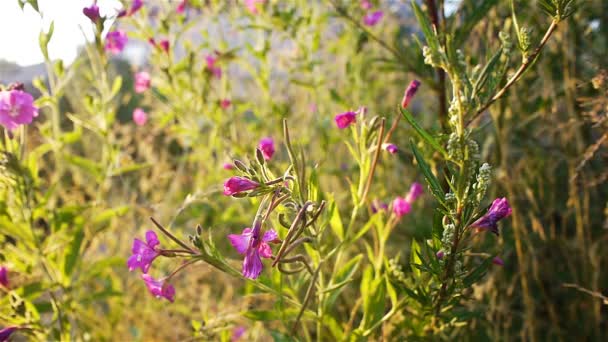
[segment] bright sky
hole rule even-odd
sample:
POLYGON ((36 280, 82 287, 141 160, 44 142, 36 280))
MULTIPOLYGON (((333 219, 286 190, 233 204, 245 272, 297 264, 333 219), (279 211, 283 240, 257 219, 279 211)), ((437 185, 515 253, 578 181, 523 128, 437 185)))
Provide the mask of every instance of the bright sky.
MULTIPOLYGON (((68 63, 76 59, 77 47, 85 41, 84 31, 88 39, 92 39, 92 27, 89 19, 82 14, 82 8, 91 4, 93 0, 38 0, 39 5, 43 18, 28 5, 21 10, 17 0, 0 0, 0 59, 11 61, 23 66, 40 63, 44 60, 38 44, 38 36, 41 29, 47 31, 51 21, 55 22, 54 34, 49 45, 49 54, 52 59, 62 59, 68 63)), ((118 0, 98 0, 101 15, 114 14, 116 10, 122 7, 118 0)))

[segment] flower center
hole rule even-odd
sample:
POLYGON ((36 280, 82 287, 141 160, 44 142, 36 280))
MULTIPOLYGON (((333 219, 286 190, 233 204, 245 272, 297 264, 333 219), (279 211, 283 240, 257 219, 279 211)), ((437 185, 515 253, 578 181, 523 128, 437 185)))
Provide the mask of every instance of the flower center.
POLYGON ((14 106, 12 107, 11 107, 9 111, 9 115, 12 117, 17 117, 19 114, 19 107, 15 106, 14 106))

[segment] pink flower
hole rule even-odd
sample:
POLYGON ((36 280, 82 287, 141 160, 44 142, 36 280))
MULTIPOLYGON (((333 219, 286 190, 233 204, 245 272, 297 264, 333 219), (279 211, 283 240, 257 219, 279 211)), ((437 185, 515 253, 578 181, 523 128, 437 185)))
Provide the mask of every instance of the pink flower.
POLYGON ((178 6, 177 5, 176 11, 178 14, 182 14, 186 12, 185 11, 187 4, 188 1, 186 0, 182 0, 178 6))
POLYGON ((141 126, 145 125, 148 119, 148 114, 141 108, 136 108, 133 112, 133 121, 137 124, 135 125, 141 126))
POLYGON ((383 144, 383 148, 388 152, 392 154, 396 154, 398 151, 398 147, 394 144, 390 143, 388 144, 383 144))
POLYGON ((275 148, 273 139, 270 137, 265 137, 260 140, 258 147, 262 152, 263 156, 265 160, 270 160, 274 154, 275 152, 275 148))
POLYGON ((421 196, 423 192, 423 188, 421 184, 417 182, 414 182, 411 186, 409 191, 405 198, 407 202, 411 204, 412 203, 420 196, 421 196))
POLYGON ((141 269, 143 273, 147 273, 152 263, 161 253, 157 247, 160 243, 157 236, 154 231, 148 230, 145 235, 146 237, 146 243, 136 238, 135 237, 132 247, 132 256, 128 258, 127 265, 130 272, 137 268, 141 269))
POLYGON ((174 302, 175 294, 175 288, 171 285, 166 283, 161 279, 156 280, 146 273, 141 276, 145 283, 150 293, 157 298, 164 298, 170 301, 170 302, 174 302))
POLYGON ((143 5, 143 0, 133 0, 133 1, 129 9, 120 11, 117 16, 119 18, 126 16, 130 16, 136 13, 143 5))
POLYGON ((437 252, 436 255, 437 259, 442 260, 445 255, 444 251, 441 250, 437 252))
POLYGON ((413 80, 408 86, 404 93, 404 95, 401 104, 402 108, 407 108, 410 102, 416 93, 418 89, 421 84, 418 80, 413 80))
POLYGON ((343 129, 351 125, 351 124, 356 122, 356 113, 351 111, 349 111, 336 115, 335 117, 335 121, 338 128, 343 129))
POLYGON ((9 326, 11 327, 7 327, 0 330, 0 342, 4 342, 8 341, 10 337, 13 333, 19 329, 19 327, 15 326, 9 326))
POLYGON ((499 234, 497 222, 502 219, 509 216, 513 212, 506 198, 498 198, 494 200, 487 213, 474 222, 471 227, 477 228, 478 231, 483 230, 489 230, 493 233, 497 235, 499 234))
POLYGON ((220 102, 220 107, 223 109, 228 109, 231 105, 231 100, 227 99, 222 99, 220 102))
POLYGON ((159 41, 159 47, 166 53, 170 52, 169 51, 170 46, 170 42, 166 39, 159 41))
POLYGON ((265 0, 244 0, 245 5, 249 11, 250 13, 255 15, 259 13, 258 9, 259 5, 263 4, 267 1, 265 0))
POLYGON ((235 176, 225 181, 224 186, 224 195, 229 196, 242 193, 243 192, 255 189, 259 187, 259 183, 243 177, 235 176))
POLYGON ((112 31, 107 34, 106 39, 105 49, 111 53, 115 55, 119 54, 124 48, 128 40, 127 34, 121 30, 115 30, 117 31, 112 31))
POLYGON ((226 170, 233 170, 235 168, 234 164, 230 163, 224 163, 223 165, 223 169, 226 170))
POLYGON ((372 5, 370 1, 368 0, 362 0, 360 3, 360 7, 365 10, 368 10, 372 8, 372 5))
POLYGON ((97 23, 99 21, 100 17, 99 7, 94 3, 88 7, 84 7, 82 11, 84 15, 90 19, 93 23, 97 23))
POLYGON ((401 217, 407 214, 411 211, 411 204, 405 199, 401 197, 396 197, 393 201, 392 206, 393 204, 393 213, 399 217, 401 217))
POLYGON ((135 92, 138 93, 142 93, 149 89, 151 85, 151 80, 150 76, 148 72, 142 71, 143 72, 139 72, 134 75, 134 84, 135 92))
POLYGON ((21 124, 25 125, 31 123, 34 117, 38 117, 38 108, 34 104, 33 97, 28 93, 21 90, 12 89, 14 90, 8 90, 0 91, 0 125, 4 126, 7 130, 11 131, 18 127, 21 124))
POLYGON ((262 271, 263 265, 260 257, 269 258, 272 256, 272 251, 268 243, 278 240, 277 232, 271 229, 265 232, 262 238, 260 240, 261 225, 257 225, 256 229, 246 228, 243 231, 240 235, 234 234, 227 235, 230 242, 239 254, 245 255, 242 272, 244 277, 252 279, 258 278, 262 271))
POLYGON ((212 55, 208 55, 206 58, 207 65, 207 69, 217 78, 221 78, 222 74, 222 69, 218 66, 216 65, 218 58, 212 55))
POLYGON ((8 270, 5 266, 1 266, 0 269, 0 285, 6 288, 8 288, 9 287, 8 270))
POLYGON ((382 18, 383 17, 383 13, 381 10, 366 14, 363 18, 363 21, 365 25, 369 26, 373 26, 377 24, 382 18))
POLYGON ((235 342, 241 339, 241 338, 244 334, 246 332, 246 328, 242 326, 238 326, 233 329, 231 337, 231 342, 235 342))
POLYGON ((504 262, 499 256, 493 258, 492 263, 500 266, 504 266, 504 262))

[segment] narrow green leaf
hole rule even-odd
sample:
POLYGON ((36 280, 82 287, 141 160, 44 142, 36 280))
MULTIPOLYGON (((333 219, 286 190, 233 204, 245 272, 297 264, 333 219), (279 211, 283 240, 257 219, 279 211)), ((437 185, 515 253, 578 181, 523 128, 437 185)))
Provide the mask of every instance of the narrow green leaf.
POLYGON ((434 139, 432 135, 425 131, 416 121, 408 110, 401 107, 399 109, 404 117, 422 139, 426 142, 437 151, 441 153, 445 158, 447 155, 447 153, 443 147, 434 139))
POLYGON ((430 169, 430 168, 423 158, 413 142, 412 140, 410 143, 419 167, 425 178, 425 179, 429 185, 434 196, 443 204, 444 200, 444 195, 443 191, 439 182, 435 176, 430 169))
MULTIPOLYGON (((410 248, 410 263, 413 265, 419 265, 421 264, 421 260, 419 256, 420 249, 419 245, 415 239, 412 239, 411 245, 410 248)), ((420 271, 418 268, 414 267, 412 270, 416 277, 420 277, 420 271)))
POLYGON ((486 258, 482 263, 463 279, 463 283, 465 287, 469 287, 470 286, 480 279, 486 272, 492 262, 492 258, 486 258))
POLYGON ((73 238, 66 252, 64 262, 64 275, 68 278, 73 274, 74 268, 78 261, 80 256, 80 250, 84 237, 84 230, 82 226, 78 226, 73 238))

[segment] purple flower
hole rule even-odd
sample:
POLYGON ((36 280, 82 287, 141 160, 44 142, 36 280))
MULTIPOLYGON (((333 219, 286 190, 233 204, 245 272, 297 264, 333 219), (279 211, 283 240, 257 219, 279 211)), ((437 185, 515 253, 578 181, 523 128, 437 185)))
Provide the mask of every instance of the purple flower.
POLYGON ((421 196, 423 192, 423 188, 421 184, 417 182, 414 182, 411 186, 409 191, 405 198, 407 202, 412 203, 420 196, 421 196))
POLYGON ((218 58, 212 55, 208 55, 206 58, 207 68, 216 78, 221 78, 222 74, 222 69, 218 66, 216 65, 217 63, 218 58))
POLYGON ((398 148, 395 144, 389 143, 387 144, 383 144, 384 149, 388 152, 392 154, 396 154, 398 152, 398 148))
POLYGON ((141 108, 135 108, 133 112, 133 121, 134 121, 136 125, 141 126, 145 125, 148 119, 148 114, 141 108))
POLYGON ((0 269, 0 285, 1 285, 6 288, 10 287, 9 286, 8 274, 8 270, 5 266, 1 266, 0 269))
POLYGON ((0 342, 3 342, 7 341, 14 332, 19 329, 19 327, 13 326, 9 327, 7 327, 0 330, 0 342))
POLYGON ((265 232, 260 240, 261 225, 257 225, 255 229, 245 228, 241 234, 231 234, 227 236, 230 242, 239 254, 245 255, 243 262, 243 268, 242 272, 243 276, 250 279, 254 279, 258 278, 262 271, 263 265, 260 257, 269 258, 272 256, 272 251, 268 243, 278 240, 278 235, 275 231, 271 229, 265 232))
POLYGON ((437 259, 442 260, 445 255, 444 251, 441 250, 437 252, 436 255, 437 259))
POLYGON ((343 129, 356 122, 356 113, 351 111, 349 111, 336 115, 334 120, 339 129, 343 129))
POLYGON ((254 189, 258 187, 259 183, 243 177, 235 176, 225 181, 224 186, 224 195, 230 196, 254 189))
POLYGON ((171 284, 167 284, 161 279, 157 280, 147 274, 142 274, 142 278, 146 284, 147 287, 150 293, 157 298, 165 298, 171 302, 174 302, 175 294, 175 288, 171 284))
POLYGON ((18 127, 21 124, 29 124, 32 122, 33 118, 38 116, 38 108, 34 106, 33 97, 28 93, 21 90, 12 89, 14 90, 8 90, 0 91, 0 125, 4 126, 7 130, 11 131, 18 127))
POLYGON ((501 266, 504 266, 504 261, 499 257, 494 257, 492 261, 493 264, 501 266))
POLYGON ((142 93, 149 89, 151 85, 151 80, 150 76, 148 72, 142 71, 143 72, 139 72, 134 75, 134 88, 136 93, 142 93))
POLYGON ((147 273, 154 259, 160 255, 160 251, 156 248, 159 244, 158 236, 153 231, 150 230, 146 232, 146 243, 136 238, 134 240, 132 248, 132 256, 128 259, 127 264, 130 272, 137 268, 141 268, 143 274, 147 273))
POLYGON ((95 4, 97 3, 94 3, 88 7, 84 7, 82 11, 84 15, 90 19, 93 23, 97 23, 100 18, 100 16, 99 7, 95 4))
POLYGON ((418 89, 421 84, 418 80, 413 80, 408 86, 404 93, 404 96, 401 103, 402 108, 407 108, 410 102, 416 93, 418 89))
POLYGON ((275 148, 273 139, 270 137, 265 137, 260 140, 258 147, 262 152, 263 156, 265 160, 270 160, 274 154, 275 152, 275 148))
POLYGON ((377 24, 382 18, 383 16, 383 12, 379 10, 374 12, 366 14, 363 18, 363 21, 365 25, 369 26, 373 26, 377 24))
POLYGON ((506 198, 498 198, 494 200, 487 213, 470 225, 478 230, 489 230, 493 233, 497 235, 499 234, 497 223, 500 220, 508 216, 513 212, 506 198))
POLYGON ((237 326, 239 327, 235 327, 232 331, 232 335, 230 338, 230 342, 235 342, 241 339, 245 333, 245 327, 241 326, 237 326))
POLYGON ((388 204, 377 199, 374 199, 371 204, 371 209, 373 213, 377 213, 379 211, 384 211, 388 210, 388 204))
POLYGON ((183 14, 185 11, 187 4, 188 1, 186 0, 182 0, 178 6, 177 5, 176 12, 179 14, 183 14))
POLYGON ((124 48, 128 40, 127 34, 121 30, 115 30, 117 31, 112 31, 107 34, 106 39, 105 49, 111 53, 115 55, 119 54, 124 48))
POLYGON ((396 197, 393 201, 392 205, 393 205, 393 213, 399 217, 401 217, 407 214, 411 211, 411 204, 405 198, 401 197, 396 197))

